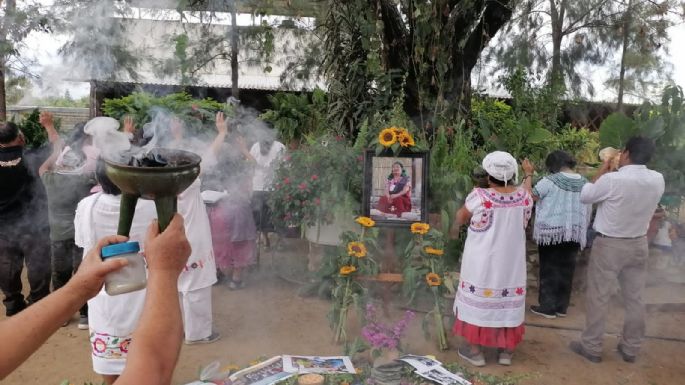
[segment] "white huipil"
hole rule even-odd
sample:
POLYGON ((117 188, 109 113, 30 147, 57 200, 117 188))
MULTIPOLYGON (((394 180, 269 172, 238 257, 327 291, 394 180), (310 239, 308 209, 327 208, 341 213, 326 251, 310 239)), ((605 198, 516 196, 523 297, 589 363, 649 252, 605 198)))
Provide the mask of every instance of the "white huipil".
MULTIPOLYGON (((136 327, 144 306, 146 289, 114 296, 108 295, 103 288, 95 297, 88 301, 88 309, 91 353, 94 372, 104 375, 120 375, 125 367, 126 358, 132 334, 136 327)), ((97 193, 80 200, 75 215, 75 243, 84 249, 84 255, 95 246, 98 240, 117 233, 120 208, 120 197, 103 193, 97 193)), ((157 218, 154 202, 140 199, 137 203, 131 228, 129 240, 139 242, 142 251, 147 230, 152 220, 157 218)))
POLYGON ((212 332, 211 286, 217 282, 215 261, 213 251, 210 224, 205 205, 200 193, 201 182, 198 177, 187 189, 178 196, 178 211, 184 218, 185 229, 192 251, 187 263, 178 280, 178 288, 183 315, 185 339, 189 341, 199 340, 210 336, 212 332))
POLYGON ((497 192, 493 189, 476 188, 466 197, 465 206, 472 215, 469 225, 461 263, 460 281, 454 303, 454 312, 460 320, 476 326, 497 328, 502 327, 518 327, 523 323, 525 314, 526 275, 525 241, 526 243, 525 228, 531 216, 533 200, 522 187, 509 194, 497 192))

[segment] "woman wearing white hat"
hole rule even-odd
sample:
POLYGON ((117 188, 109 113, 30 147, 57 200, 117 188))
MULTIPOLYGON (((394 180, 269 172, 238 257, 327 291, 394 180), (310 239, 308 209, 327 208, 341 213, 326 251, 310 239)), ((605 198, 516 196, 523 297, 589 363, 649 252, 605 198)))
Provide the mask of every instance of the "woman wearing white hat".
POLYGON ((457 233, 461 225, 469 225, 461 263, 460 281, 454 303, 456 317, 453 332, 465 339, 466 344, 458 349, 459 356, 475 366, 486 365, 481 347, 493 347, 498 349, 498 362, 503 365, 510 365, 514 348, 522 339, 524 331, 526 284, 525 229, 531 215, 533 200, 525 189, 515 185, 518 178, 518 163, 509 153, 497 151, 487 155, 481 164, 488 175, 488 188, 475 188, 467 197, 463 207, 458 210, 452 230, 457 233))

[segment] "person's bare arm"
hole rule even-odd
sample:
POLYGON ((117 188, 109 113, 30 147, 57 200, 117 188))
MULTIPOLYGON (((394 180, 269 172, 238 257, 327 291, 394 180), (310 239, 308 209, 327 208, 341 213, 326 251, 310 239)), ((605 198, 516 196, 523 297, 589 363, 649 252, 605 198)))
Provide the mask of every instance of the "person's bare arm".
POLYGON ((595 183, 602 176, 607 173, 611 171, 611 159, 606 159, 602 164, 602 165, 598 171, 593 178, 591 183, 595 183))
POLYGON ((464 205, 456 212, 454 221, 450 229, 450 237, 454 239, 458 237, 461 226, 465 225, 470 221, 472 214, 464 205))
POLYGON ((103 262, 100 257, 100 251, 103 246, 126 241, 126 237, 120 236, 110 236, 99 241, 96 247, 87 254, 76 273, 66 285, 18 314, 0 322, 0 380, 2 380, 22 363, 48 339, 67 320, 89 299, 96 295, 102 287, 106 275, 124 266, 127 262, 122 259, 111 259, 103 262))
POLYGON ((224 142, 228 132, 228 127, 226 123, 225 117, 223 112, 219 111, 216 115, 215 124, 217 130, 217 134, 214 140, 210 145, 210 150, 214 156, 218 156, 221 149, 221 146, 224 142))
POLYGON ((411 187, 408 182, 404 187, 399 193, 390 195, 390 198, 393 199, 408 194, 411 189, 411 187))
POLYGON ((145 255, 149 271, 145 306, 139 324, 133 335, 126 366, 123 373, 116 381, 117 385, 145 383, 151 385, 170 384, 175 366, 180 352, 183 330, 177 286, 177 280, 191 252, 191 248, 185 236, 182 217, 177 213, 165 231, 160 236, 156 220, 149 226, 145 246, 145 255))
POLYGON ((64 143, 57 132, 54 126, 53 117, 50 112, 45 111, 40 113, 39 120, 40 124, 45 128, 48 138, 48 139, 52 146, 52 153, 39 168, 39 175, 42 175, 53 167, 64 147, 64 143))
POLYGON ((533 190, 532 181, 535 170, 534 164, 527 158, 522 161, 522 168, 525 174, 523 180, 523 186, 526 191, 530 194, 534 201, 536 201, 540 198, 534 194, 533 190))

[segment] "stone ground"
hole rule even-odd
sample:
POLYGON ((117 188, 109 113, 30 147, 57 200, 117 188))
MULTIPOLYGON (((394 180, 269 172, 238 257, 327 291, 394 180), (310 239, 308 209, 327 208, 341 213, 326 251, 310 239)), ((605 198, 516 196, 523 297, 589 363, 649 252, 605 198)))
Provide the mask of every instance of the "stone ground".
MULTIPOLYGON (((326 316, 330 302, 317 298, 302 298, 297 295, 298 285, 281 278, 283 271, 275 268, 288 262, 287 252, 282 252, 272 258, 265 256, 258 271, 253 272, 246 289, 233 292, 222 286, 212 288, 216 329, 223 335, 221 341, 208 345, 183 346, 173 383, 185 384, 198 378, 199 368, 217 359, 223 365, 233 364, 243 366, 261 357, 269 357, 280 354, 337 355, 342 354, 342 347, 334 344, 326 316)), ((528 313, 525 339, 517 350, 511 368, 495 364, 494 352, 487 356, 489 363, 481 372, 500 375, 527 375, 522 384, 632 384, 661 385, 682 384, 685 377, 685 311, 679 306, 662 311, 657 307, 651 307, 647 319, 647 338, 641 355, 635 364, 624 363, 614 349, 622 321, 622 312, 619 301, 613 302, 602 364, 592 364, 570 352, 567 344, 578 337, 584 321, 582 296, 576 293, 566 319, 546 320, 528 313)), ((74 323, 61 329, 19 369, 1 383, 6 384, 58 384, 67 378, 75 385, 99 379, 91 370, 87 332, 78 330, 74 323)), ((450 351, 438 352, 433 341, 425 341, 421 331, 421 314, 412 322, 405 341, 405 351, 416 354, 432 354, 444 362, 460 361, 454 350, 459 342, 458 338, 449 336, 450 351)), ((685 296, 685 285, 662 282, 649 290, 658 299, 664 292, 682 301, 685 296)), ((399 319, 403 310, 393 303, 390 307, 391 319, 399 319)), ((358 335, 359 328, 354 315, 350 321, 351 335, 358 335)), ((535 293, 530 293, 528 303, 536 303, 535 293)))

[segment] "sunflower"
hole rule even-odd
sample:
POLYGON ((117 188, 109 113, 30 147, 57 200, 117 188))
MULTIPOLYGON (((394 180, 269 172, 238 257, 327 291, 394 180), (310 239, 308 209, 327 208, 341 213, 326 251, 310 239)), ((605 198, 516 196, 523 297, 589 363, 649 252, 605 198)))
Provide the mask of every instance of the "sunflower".
POLYGON ((375 221, 368 217, 360 216, 355 221, 359 224, 364 227, 372 227, 375 225, 375 221))
POLYGON ((438 249, 428 246, 424 248, 424 251, 428 254, 439 256, 441 256, 445 253, 444 252, 442 249, 438 249))
POLYGON ((415 142, 413 137, 407 132, 403 132, 398 136, 398 140, 401 146, 404 147, 411 147, 415 145, 415 142))
POLYGON ((430 225, 426 223, 416 222, 418 223, 413 223, 411 226, 411 232, 415 234, 421 234, 421 235, 425 234, 429 231, 430 227, 430 225))
POLYGON ((355 266, 349 265, 345 265, 340 268, 340 275, 345 276, 349 275, 349 274, 354 272, 357 270, 355 266))
POLYGON ((379 143, 385 147, 388 147, 392 145, 397 142, 397 135, 394 130, 393 128, 387 128, 383 130, 382 130, 379 135, 379 143))
POLYGON ((367 253, 367 250, 365 246, 362 242, 356 242, 352 241, 354 242, 349 242, 348 245, 347 249, 348 251, 348 255, 353 256, 360 258, 365 257, 367 253))
POLYGON ((440 286, 441 284, 441 278, 435 273, 428 273, 426 276, 426 281, 429 286, 440 286))

